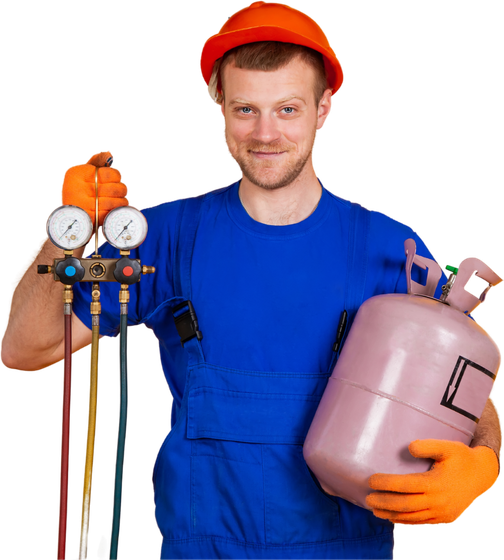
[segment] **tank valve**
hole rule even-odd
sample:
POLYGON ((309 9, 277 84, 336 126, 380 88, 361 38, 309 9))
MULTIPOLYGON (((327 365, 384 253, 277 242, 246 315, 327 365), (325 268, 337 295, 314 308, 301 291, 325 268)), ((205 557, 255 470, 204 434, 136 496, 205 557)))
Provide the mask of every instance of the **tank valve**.
POLYGON ((447 265, 449 266, 444 267, 451 273, 449 278, 447 284, 442 286, 442 293, 440 297, 440 302, 445 302, 447 298, 449 293, 453 286, 455 282, 458 271, 458 268, 447 265))

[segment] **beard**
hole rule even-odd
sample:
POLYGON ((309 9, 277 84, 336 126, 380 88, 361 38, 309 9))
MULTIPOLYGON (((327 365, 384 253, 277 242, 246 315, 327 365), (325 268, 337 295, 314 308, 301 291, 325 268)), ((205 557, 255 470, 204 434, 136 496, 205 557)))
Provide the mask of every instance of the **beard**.
MULTIPOLYGON (((279 141, 265 144, 252 140, 246 143, 237 144, 236 154, 231 149, 228 136, 226 130, 226 140, 231 154, 239 166, 243 174, 250 182, 259 187, 268 190, 275 190, 289 185, 296 180, 304 168, 311 155, 315 138, 316 128, 314 128, 308 150, 296 156, 295 151, 295 145, 279 141), (261 160, 255 157, 251 152, 258 152, 275 153, 284 152, 288 159, 281 162, 270 160, 261 160)), ((284 155, 279 157, 284 158, 284 155)))

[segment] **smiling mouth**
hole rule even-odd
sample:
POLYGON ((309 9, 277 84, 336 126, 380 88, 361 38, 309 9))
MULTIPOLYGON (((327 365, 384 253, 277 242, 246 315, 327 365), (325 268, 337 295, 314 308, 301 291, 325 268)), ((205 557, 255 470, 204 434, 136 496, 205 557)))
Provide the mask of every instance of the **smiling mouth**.
POLYGON ((249 153, 252 153, 254 156, 262 158, 273 157, 279 156, 287 152, 282 151, 280 152, 267 152, 259 151, 249 150, 249 153))

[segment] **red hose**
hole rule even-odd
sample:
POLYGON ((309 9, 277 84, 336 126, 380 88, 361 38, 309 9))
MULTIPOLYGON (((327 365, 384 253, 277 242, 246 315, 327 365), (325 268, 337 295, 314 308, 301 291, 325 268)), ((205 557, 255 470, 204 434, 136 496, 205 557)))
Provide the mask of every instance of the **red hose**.
POLYGON ((62 441, 61 468, 60 499, 59 535, 58 544, 58 559, 65 559, 67 512, 68 482, 69 448, 70 408, 71 380, 71 360, 72 352, 71 343, 72 339, 71 328, 71 322, 72 318, 71 309, 69 313, 65 310, 64 320, 65 324, 64 383, 63 406, 62 441))

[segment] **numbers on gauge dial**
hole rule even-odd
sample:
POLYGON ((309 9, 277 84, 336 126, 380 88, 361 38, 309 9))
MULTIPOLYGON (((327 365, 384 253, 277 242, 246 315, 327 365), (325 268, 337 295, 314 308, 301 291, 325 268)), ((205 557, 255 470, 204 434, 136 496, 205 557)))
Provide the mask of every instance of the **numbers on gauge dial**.
POLYGON ((147 234, 147 222, 142 213, 135 208, 131 207, 119 207, 108 213, 104 221, 103 228, 104 235, 109 243, 120 250, 129 250, 138 247, 144 240, 147 234))
POLYGON ((78 207, 70 205, 66 205, 58 208, 51 214, 47 222, 47 232, 53 244, 65 250, 72 250, 85 245, 91 237, 93 232, 93 227, 92 222, 89 216, 85 211, 78 207))

